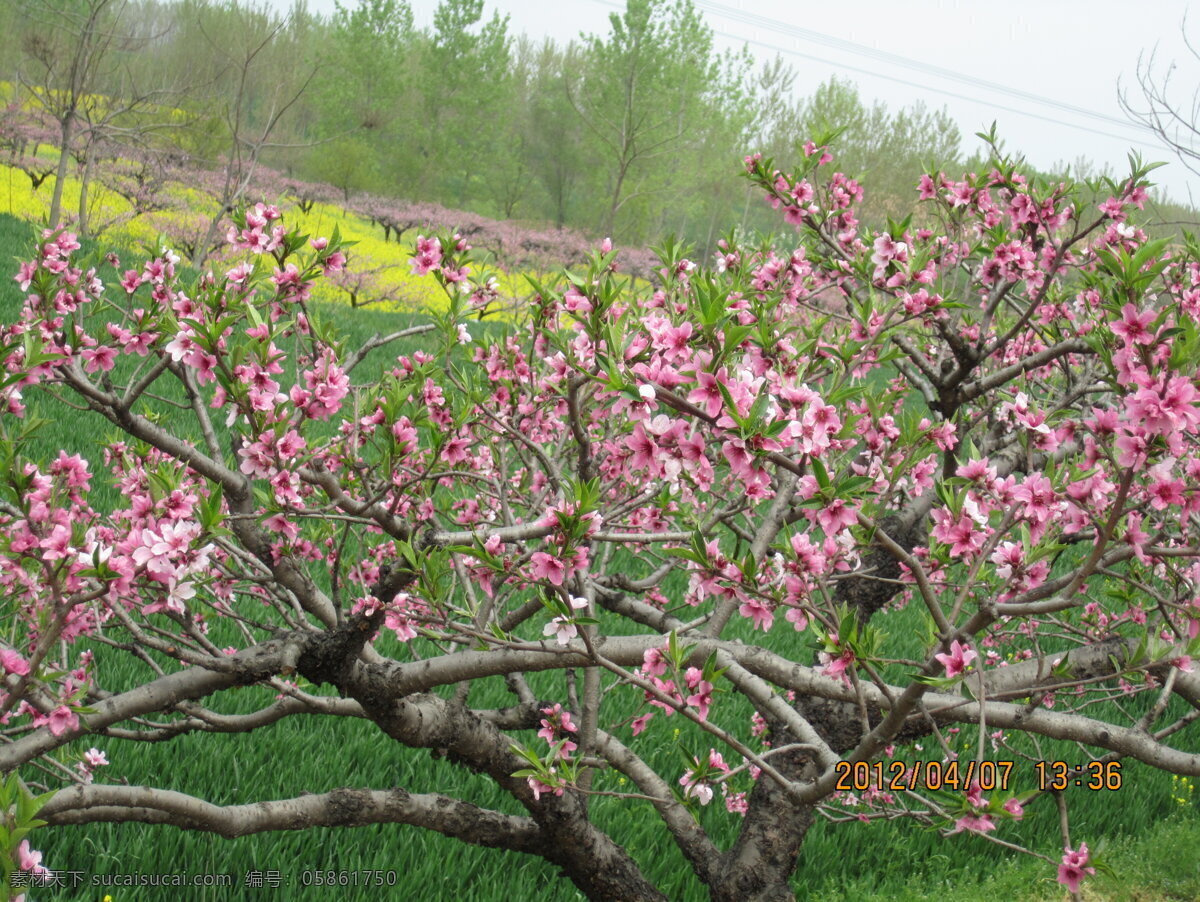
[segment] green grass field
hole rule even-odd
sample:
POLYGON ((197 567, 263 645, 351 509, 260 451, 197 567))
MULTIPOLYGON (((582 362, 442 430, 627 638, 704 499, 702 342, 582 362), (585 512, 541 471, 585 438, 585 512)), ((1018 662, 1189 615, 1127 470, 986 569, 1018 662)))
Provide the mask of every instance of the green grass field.
MULTIPOLYGON (((128 824, 38 830, 31 838, 51 868, 81 872, 86 882, 77 888, 35 890, 31 900, 205 900, 373 900, 383 898, 429 900, 572 900, 582 897, 540 859, 469 847, 421 829, 398 826, 282 832, 231 840, 169 828, 128 824), (212 888, 139 888, 91 884, 121 874, 229 875, 231 885, 212 888), (395 887, 313 885, 318 871, 395 874, 395 887)), ((98 744, 113 763, 96 776, 178 789, 220 804, 254 802, 343 787, 390 788, 441 792, 517 814, 519 807, 485 780, 423 752, 398 747, 368 723, 316 718, 293 718, 249 735, 187 735, 167 743, 79 742, 76 751, 98 744)), ((793 887, 801 900, 1009 900, 1065 898, 1050 866, 966 834, 947 839, 908 823, 817 822, 803 848, 793 887)), ((1102 849, 1118 876, 1101 876, 1088 884, 1088 899, 1193 900, 1200 897, 1200 820, 1192 794, 1170 775, 1130 762, 1122 791, 1111 793, 1068 790, 1073 837, 1102 849)), ((649 877, 673 900, 707 899, 647 803, 600 798, 593 804, 597 819, 635 856, 649 877)), ((96 450, 112 427, 41 400, 39 411, 51 421, 25 451, 29 457, 51 459, 62 446, 92 459, 95 485, 105 485, 96 450)), ((643 738, 656 745, 646 759, 668 777, 679 772, 678 741, 697 753, 709 745, 680 719, 659 716, 643 738)), ((1033 806, 1019 832, 1004 824, 998 834, 1055 857, 1059 839, 1054 806, 1045 798, 1033 806)), ((353 340, 412 321, 416 315, 328 305, 321 312, 353 340)), ((879 625, 903 644, 895 653, 908 654, 919 647, 920 615, 913 607, 879 617, 879 625)), ((146 678, 145 666, 101 651, 98 662, 102 685, 116 690, 146 678)), ((22 221, 0 214, 0 244, 9 267, 30 248, 34 230, 22 221)), ((621 722, 638 711, 641 694, 622 688, 610 693, 604 724, 629 737, 621 722)), ((737 622, 732 635, 807 656, 789 625, 780 622, 767 639, 737 622)), ((247 687, 212 702, 215 709, 230 713, 249 711, 271 700, 272 691, 247 687)), ((731 841, 738 824, 717 801, 700 815, 719 843, 731 841)), ((511 702, 501 681, 495 679, 474 689, 469 702, 480 707, 511 702)), ((21 298, 13 281, 0 278, 0 317, 11 322, 21 298)), ((1069 743, 1042 743, 1043 757, 1082 763, 1086 753, 1069 743)), ((727 701, 717 716, 744 734, 750 710, 727 701)), ((562 675, 539 673, 533 681, 535 691, 559 695, 562 675)), ((973 748, 974 733, 966 728, 951 740, 956 747, 973 748)), ((1026 766, 1014 788, 1033 789, 1033 769, 1026 766)), ((603 775, 598 788, 620 790, 621 782, 603 775)), ((1200 739, 1194 732, 1180 744, 1200 752, 1200 739)), ((111 504, 116 498, 109 486, 96 504, 111 504)), ((924 758, 942 757, 930 739, 924 758)))

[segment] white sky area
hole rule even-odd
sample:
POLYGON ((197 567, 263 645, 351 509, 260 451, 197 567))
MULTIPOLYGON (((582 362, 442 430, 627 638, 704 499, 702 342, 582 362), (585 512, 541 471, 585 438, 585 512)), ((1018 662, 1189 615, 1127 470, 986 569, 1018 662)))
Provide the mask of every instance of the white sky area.
MULTIPOLYGON (((1200 203, 1200 177, 1186 169, 1149 130, 1132 124, 1118 103, 1119 85, 1139 105, 1138 64, 1156 50, 1159 77, 1175 62, 1172 80, 1177 106, 1190 111, 1200 82, 1200 63, 1185 46, 1183 24, 1189 6, 1185 0, 1007 0, 1004 4, 982 0, 824 0, 692 0, 712 30, 719 49, 745 46, 763 62, 779 55, 797 71, 796 92, 806 94, 833 74, 854 80, 864 101, 882 100, 892 111, 920 99, 933 108, 945 107, 960 126, 967 152, 978 146, 974 134, 995 122, 1007 149, 1021 153, 1039 168, 1086 158, 1117 176, 1127 171, 1129 151, 1170 163, 1150 176, 1170 198, 1200 203)), ((509 16, 509 32, 566 43, 585 33, 608 34, 608 16, 624 10, 624 0, 485 0, 485 18, 494 10, 509 16)), ((418 25, 429 26, 438 0, 410 0, 418 25)), ((1197 2, 1186 29, 1200 49, 1200 6, 1197 2)), ((308 0, 311 11, 327 14, 334 9, 334 0, 308 0)), ((281 9, 291 0, 270 0, 281 9)))

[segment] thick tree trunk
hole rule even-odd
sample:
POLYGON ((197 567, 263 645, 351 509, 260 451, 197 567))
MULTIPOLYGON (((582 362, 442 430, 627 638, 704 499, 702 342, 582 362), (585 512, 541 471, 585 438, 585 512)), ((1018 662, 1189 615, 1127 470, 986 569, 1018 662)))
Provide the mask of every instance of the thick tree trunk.
MULTIPOLYGON (((397 695, 397 690, 389 684, 386 668, 357 662, 366 638, 380 626, 382 614, 373 618, 357 618, 336 630, 314 638, 297 663, 297 671, 315 683, 329 683, 360 703, 366 713, 385 734, 408 747, 430 749, 435 755, 489 777, 524 806, 547 837, 542 857, 556 865, 592 902, 666 902, 666 897, 645 879, 633 858, 606 833, 589 821, 583 795, 569 789, 559 796, 546 792, 536 799, 526 781, 512 776, 525 764, 512 750, 512 739, 463 705, 431 694, 397 695)), ((409 576, 400 572, 395 580, 388 570, 373 589, 377 597, 392 597, 409 576)))
MULTIPOLYGON (((795 898, 789 882, 795 870, 800 847, 816 815, 812 805, 798 805, 772 780, 760 777, 751 795, 748 810, 738 839, 724 857, 720 871, 722 879, 709 887, 714 902, 788 902, 795 898)), ((863 624, 900 590, 898 561, 878 543, 862 555, 861 576, 845 578, 836 585, 835 600, 854 609, 863 624)), ((793 705, 835 753, 844 753, 856 747, 867 728, 876 726, 881 718, 880 710, 868 710, 868 725, 864 725, 857 704, 801 696, 793 705)), ((821 774, 821 767, 804 751, 798 750, 771 757, 771 762, 785 778, 798 783, 814 782, 821 774)), ((927 528, 923 521, 911 526, 895 515, 882 520, 879 527, 907 551, 928 541, 927 528)), ((770 742, 774 749, 799 742, 780 723, 771 723, 770 742)))
MULTIPOLYGON (((723 878, 709 888, 713 902, 791 902, 794 898, 790 880, 802 842, 814 819, 813 806, 799 806, 787 798, 784 790, 773 781, 764 777, 757 780, 741 831, 735 843, 725 855, 719 870, 723 878)), ((804 752, 796 751, 773 756, 770 761, 788 778, 799 781, 816 779, 821 770, 804 752)), ((772 731, 772 745, 780 746, 795 741, 784 730, 772 731)))
POLYGON ((546 834, 547 842, 543 857, 562 868, 563 873, 593 902, 666 902, 666 897, 644 878, 635 862, 624 849, 589 821, 581 795, 569 790, 561 796, 546 794, 534 800, 524 780, 511 775, 524 764, 511 750, 511 740, 463 706, 432 695, 416 695, 381 704, 372 680, 351 679, 348 689, 385 733, 408 746, 432 748, 436 753, 471 770, 488 775, 521 802, 546 834))

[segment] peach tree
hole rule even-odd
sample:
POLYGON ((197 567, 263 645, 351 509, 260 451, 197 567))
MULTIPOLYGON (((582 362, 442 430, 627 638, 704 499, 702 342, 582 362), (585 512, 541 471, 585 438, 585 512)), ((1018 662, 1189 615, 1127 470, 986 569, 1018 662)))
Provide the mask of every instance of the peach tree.
POLYGON ((664 899, 622 838, 622 826, 654 817, 713 900, 786 899, 804 836, 818 816, 846 822, 909 818, 958 842, 968 833, 1038 856, 1072 893, 1102 864, 1071 829, 1063 786, 1080 778, 1112 791, 1129 759, 1182 775, 1200 774, 1189 707, 1200 705, 1198 479, 1200 262, 1194 244, 1149 240, 1133 219, 1145 200, 1147 166, 1110 185, 1098 210, 1074 185, 1029 179, 999 153, 984 173, 921 176, 917 217, 870 231, 855 216, 864 190, 811 141, 794 172, 752 155, 745 172, 782 216, 787 238, 754 242, 730 233, 710 266, 668 241, 655 282, 626 277, 609 241, 556 279, 535 281, 521 309, 479 323, 500 301, 461 237, 448 233, 418 238, 410 266, 445 288, 444 312, 349 347, 309 301, 312 284, 344 266, 341 241, 296 235, 263 203, 242 211, 228 237, 238 262, 188 278, 169 249, 141 265, 81 260, 70 232, 47 232, 17 276, 26 301, 2 336, 0 574, 6 598, 1 643, 5 876, 14 895, 44 868, 28 834, 44 824, 138 821, 234 836, 303 827, 401 823, 546 859, 590 899, 664 899), (434 786, 358 786, 222 807, 181 789, 120 781, 121 748, 196 733, 252 732, 292 717, 366 719, 399 749, 425 750, 495 782, 520 813, 492 809, 434 786), (70 449, 33 458, 31 397, 112 432, 99 460, 70 449), (1033 806, 1059 807, 1061 843, 1023 845, 1021 818, 1033 806), (221 697, 250 685, 270 687, 252 714, 225 714, 221 697), (119 659, 138 679, 110 689, 104 679, 119 659), (1054 765, 1046 746, 1074 742, 1076 760, 1054 765), (392 343, 418 334, 425 349, 397 355, 392 343), (101 480, 115 488, 116 501, 93 496, 101 480))

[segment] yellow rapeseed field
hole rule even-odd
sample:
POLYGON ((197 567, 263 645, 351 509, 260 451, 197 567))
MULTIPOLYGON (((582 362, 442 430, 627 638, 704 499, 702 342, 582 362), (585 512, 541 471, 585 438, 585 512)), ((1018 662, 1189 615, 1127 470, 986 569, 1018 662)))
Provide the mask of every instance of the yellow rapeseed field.
MULTIPOLYGON (((408 262, 416 232, 402 235, 399 243, 385 241, 379 229, 366 219, 339 206, 316 203, 306 213, 286 198, 263 198, 278 204, 288 225, 312 236, 330 235, 336 225, 344 240, 355 243, 348 251, 349 269, 375 272, 374 282, 389 299, 372 305, 372 309, 408 311, 415 309, 439 309, 445 306, 444 294, 432 279, 411 275, 408 262)), ((162 193, 169 209, 136 215, 127 200, 94 178, 89 186, 88 219, 95 238, 127 253, 158 254, 163 246, 172 244, 167 235, 172 224, 207 222, 217 208, 214 199, 197 189, 172 182, 162 193)), ((56 176, 50 175, 35 191, 28 176, 20 168, 0 163, 0 211, 35 223, 46 221, 56 176)), ((520 273, 495 272, 502 297, 517 298, 526 293, 526 282, 520 273)), ((78 209, 80 181, 69 176, 63 188, 63 210, 69 221, 78 209)), ((313 296, 319 300, 349 304, 348 294, 326 281, 316 285, 313 296)), ((53 166, 54 154, 44 148, 38 158, 53 166)))

